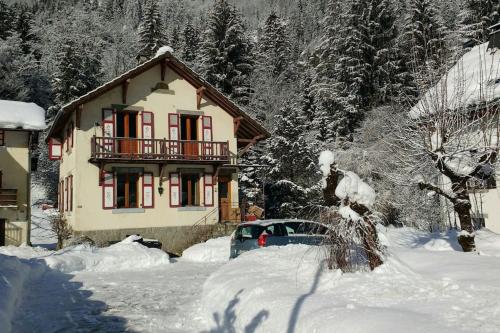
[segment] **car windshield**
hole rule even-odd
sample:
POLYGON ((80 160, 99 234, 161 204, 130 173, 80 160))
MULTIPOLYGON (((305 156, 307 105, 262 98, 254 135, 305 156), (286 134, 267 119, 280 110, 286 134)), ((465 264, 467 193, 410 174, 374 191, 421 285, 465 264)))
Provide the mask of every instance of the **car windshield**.
POLYGON ((327 229, 323 226, 319 224, 315 223, 303 222, 296 221, 296 222, 289 221, 291 222, 285 222, 284 224, 289 235, 297 234, 314 235, 323 235, 325 234, 327 229))

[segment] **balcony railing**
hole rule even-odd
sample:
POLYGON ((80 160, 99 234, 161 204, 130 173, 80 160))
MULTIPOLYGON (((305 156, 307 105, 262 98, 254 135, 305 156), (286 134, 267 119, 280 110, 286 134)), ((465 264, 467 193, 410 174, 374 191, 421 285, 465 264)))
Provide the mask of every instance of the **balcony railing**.
POLYGON ((136 160, 141 162, 170 161, 195 162, 228 162, 230 158, 229 146, 228 142, 224 142, 181 140, 153 139, 126 138, 114 137, 98 137, 94 136, 91 141, 91 160, 103 160, 132 161, 136 160))
POLYGON ((0 207, 16 207, 18 206, 17 199, 17 189, 1 189, 0 187, 0 207))

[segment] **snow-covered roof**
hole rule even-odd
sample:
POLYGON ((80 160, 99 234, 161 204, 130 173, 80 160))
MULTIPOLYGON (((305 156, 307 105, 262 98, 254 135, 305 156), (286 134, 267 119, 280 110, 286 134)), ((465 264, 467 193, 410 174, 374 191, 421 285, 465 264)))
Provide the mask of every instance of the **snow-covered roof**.
POLYGON ((494 48, 488 50, 488 43, 483 43, 473 48, 462 57, 438 82, 435 86, 428 90, 419 102, 411 109, 410 114, 411 118, 418 118, 427 114, 432 114, 440 110, 456 110, 495 101, 500 98, 500 50, 494 48))
POLYGON ((45 119, 45 110, 36 104, 9 100, 0 100, 0 129, 13 129, 36 130, 42 130, 46 128, 45 119))
POLYGON ((77 107, 84 104, 130 79, 131 79, 144 72, 163 62, 165 64, 197 89, 202 87, 206 89, 203 96, 212 100, 234 117, 238 117, 242 120, 241 125, 238 130, 238 137, 260 140, 270 137, 270 133, 256 120, 240 107, 189 67, 183 62, 173 55, 171 47, 166 46, 160 48, 155 56, 119 76, 72 101, 63 106, 56 116, 47 136, 47 140, 52 137, 60 134, 71 114, 77 107))

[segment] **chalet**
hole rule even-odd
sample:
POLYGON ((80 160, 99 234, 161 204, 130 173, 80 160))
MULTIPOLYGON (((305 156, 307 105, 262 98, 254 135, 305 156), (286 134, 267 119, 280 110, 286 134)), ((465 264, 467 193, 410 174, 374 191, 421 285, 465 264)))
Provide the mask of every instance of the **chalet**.
POLYGON ((83 234, 100 243, 121 240, 127 235, 135 233, 162 241, 164 249, 177 250, 182 248, 185 236, 191 232, 193 225, 240 221, 238 182, 238 157, 252 145, 268 137, 269 133, 256 121, 168 51, 166 51, 64 106, 57 115, 48 134, 49 154, 51 159, 60 160, 59 201, 60 210, 76 234, 83 234))
POLYGON ((45 111, 34 103, 0 100, 0 246, 9 245, 19 245, 23 243, 29 244, 30 234, 31 207, 30 198, 31 173, 36 167, 36 159, 33 155, 34 149, 37 145, 38 133, 45 128, 45 111))
MULTIPOLYGON (((474 46, 467 51, 462 57, 440 80, 437 84, 428 91, 411 111, 411 117, 416 118, 427 112, 433 112, 439 109, 445 109, 457 112, 466 112, 471 115, 475 114, 484 115, 493 115, 489 118, 490 128, 476 129, 469 134, 471 139, 478 135, 487 136, 484 141, 488 141, 492 148, 498 147, 498 113, 500 102, 500 24, 490 27, 491 31, 489 42, 474 46)), ((485 179, 472 178, 468 181, 467 189, 471 203, 471 216, 476 228, 486 227, 495 232, 500 233, 500 191, 498 187, 500 175, 496 169, 485 179)), ((443 201, 443 215, 447 223, 453 224, 458 222, 454 212, 443 201)), ((446 190, 449 179, 441 179, 441 183, 446 190)), ((498 156, 496 160, 498 166, 498 156)))

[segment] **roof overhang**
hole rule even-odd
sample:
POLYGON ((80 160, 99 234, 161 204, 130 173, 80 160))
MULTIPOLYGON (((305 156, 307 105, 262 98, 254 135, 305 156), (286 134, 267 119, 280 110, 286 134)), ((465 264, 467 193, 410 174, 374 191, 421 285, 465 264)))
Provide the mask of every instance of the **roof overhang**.
POLYGON ((203 97, 209 99, 226 111, 235 119, 239 119, 240 123, 235 134, 238 139, 250 140, 250 139, 259 141, 270 137, 270 133, 259 123, 209 83, 202 78, 169 52, 166 52, 143 63, 123 74, 69 103, 63 106, 54 119, 47 136, 47 140, 52 137, 56 137, 61 138, 63 129, 65 125, 73 113, 80 107, 101 95, 119 86, 150 69, 158 65, 165 65, 187 81, 197 90, 203 88, 203 97))

